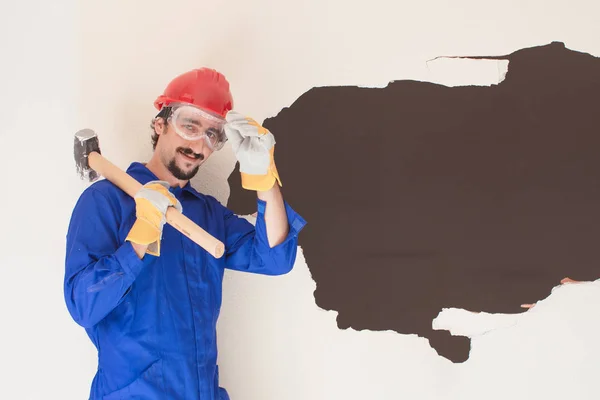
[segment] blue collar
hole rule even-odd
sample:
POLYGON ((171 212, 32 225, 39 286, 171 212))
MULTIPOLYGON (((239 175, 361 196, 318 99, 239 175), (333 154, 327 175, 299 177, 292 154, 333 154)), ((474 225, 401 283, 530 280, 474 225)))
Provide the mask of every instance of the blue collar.
MULTIPOLYGON (((145 184, 150 181, 159 180, 159 178, 153 173, 143 164, 139 162, 132 162, 127 170, 128 175, 129 174, 139 182, 142 184, 145 184)), ((200 199, 204 200, 205 196, 194 189, 188 181, 184 187, 182 188, 178 186, 170 188, 170 191, 177 197, 182 191, 186 191, 193 194, 200 199)))

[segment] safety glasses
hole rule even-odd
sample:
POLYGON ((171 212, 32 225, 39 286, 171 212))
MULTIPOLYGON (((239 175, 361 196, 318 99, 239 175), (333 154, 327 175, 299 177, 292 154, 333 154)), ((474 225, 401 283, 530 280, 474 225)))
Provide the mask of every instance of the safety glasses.
POLYGON ((222 117, 215 115, 193 106, 187 104, 175 103, 171 105, 172 109, 172 113, 167 120, 171 124, 178 135, 187 140, 194 141, 204 139, 213 152, 220 150, 224 145, 227 140, 227 137, 224 130, 224 126, 226 122, 222 117))

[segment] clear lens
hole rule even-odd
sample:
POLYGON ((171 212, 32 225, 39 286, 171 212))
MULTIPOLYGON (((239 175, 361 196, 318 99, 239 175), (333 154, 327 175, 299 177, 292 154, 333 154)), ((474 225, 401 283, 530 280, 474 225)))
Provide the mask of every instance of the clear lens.
POLYGON ((213 151, 218 150, 222 148, 227 139, 225 134, 224 127, 226 121, 222 118, 214 115, 193 106, 185 105, 173 105, 173 113, 169 119, 176 132, 184 139, 192 141, 204 139, 213 151))

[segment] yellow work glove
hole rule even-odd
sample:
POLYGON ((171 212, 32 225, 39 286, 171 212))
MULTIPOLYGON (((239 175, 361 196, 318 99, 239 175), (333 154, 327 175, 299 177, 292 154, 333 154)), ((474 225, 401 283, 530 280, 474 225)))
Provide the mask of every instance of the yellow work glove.
POLYGON ((272 188, 276 181, 282 187, 281 181, 274 160, 274 153, 275 139, 271 132, 257 123, 256 121, 251 118, 246 117, 234 111, 230 111, 226 117, 225 132, 236 157, 240 164, 241 181, 242 187, 249 190, 262 191, 266 191, 272 188))
POLYGON ((167 182, 161 181, 151 181, 143 186, 134 197, 136 205, 136 220, 127 237, 126 240, 141 245, 148 245, 146 253, 157 256, 160 256, 160 244, 163 227, 166 222, 166 214, 168 207, 173 206, 181 212, 182 208, 181 204, 169 191, 169 186, 167 182))

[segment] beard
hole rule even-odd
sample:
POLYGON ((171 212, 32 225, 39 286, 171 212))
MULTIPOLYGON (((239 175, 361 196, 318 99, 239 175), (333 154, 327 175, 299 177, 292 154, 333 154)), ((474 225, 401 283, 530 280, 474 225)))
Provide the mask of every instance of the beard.
MULTIPOLYGON (((174 156, 167 165, 168 170, 172 173, 175 178, 182 180, 189 180, 195 176, 199 172, 200 164, 191 170, 186 172, 179 167, 176 162, 176 158, 174 156)), ((189 156, 192 156, 203 161, 204 157, 202 154, 195 154, 191 149, 179 147, 175 151, 183 153, 189 156)))

